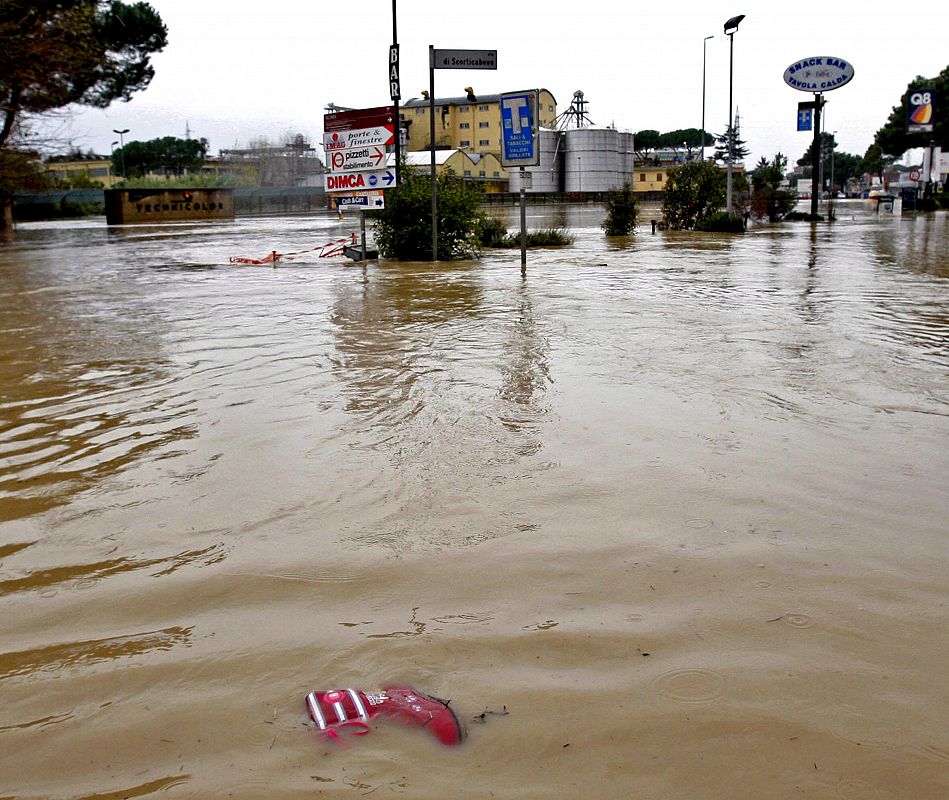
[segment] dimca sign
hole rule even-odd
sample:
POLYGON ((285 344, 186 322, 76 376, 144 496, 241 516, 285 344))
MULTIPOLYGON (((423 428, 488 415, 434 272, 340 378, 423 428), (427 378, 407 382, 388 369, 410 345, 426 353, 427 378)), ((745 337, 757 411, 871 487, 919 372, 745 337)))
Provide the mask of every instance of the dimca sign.
POLYGON ((802 59, 789 66, 784 73, 784 81, 792 88, 807 92, 820 93, 839 88, 854 78, 854 68, 850 63, 836 57, 823 56, 802 59))

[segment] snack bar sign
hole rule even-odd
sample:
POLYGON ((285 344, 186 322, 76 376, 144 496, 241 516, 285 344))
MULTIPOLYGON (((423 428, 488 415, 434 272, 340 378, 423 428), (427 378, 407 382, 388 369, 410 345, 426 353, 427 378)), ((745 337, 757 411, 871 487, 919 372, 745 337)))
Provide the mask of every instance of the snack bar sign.
POLYGON ((797 90, 816 93, 822 93, 839 88, 852 80, 854 76, 854 69, 851 63, 839 58, 830 56, 820 56, 801 59, 788 67, 785 71, 783 76, 785 83, 797 90))

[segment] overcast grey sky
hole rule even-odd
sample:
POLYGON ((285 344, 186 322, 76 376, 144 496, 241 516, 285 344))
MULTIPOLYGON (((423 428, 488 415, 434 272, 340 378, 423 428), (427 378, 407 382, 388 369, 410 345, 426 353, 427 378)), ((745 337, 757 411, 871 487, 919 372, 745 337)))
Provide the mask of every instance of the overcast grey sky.
MULTIPOLYGON (((796 161, 809 144, 809 134, 796 132, 796 103, 813 97, 783 84, 784 68, 804 56, 837 56, 855 65, 853 82, 827 94, 826 130, 836 131, 840 149, 862 155, 914 75, 934 76, 949 63, 949 5, 943 0, 916 0, 910 3, 841 0, 743 1, 723 5, 689 0, 672 3, 635 3, 628 0, 586 0, 574 3, 485 0, 459 5, 411 0, 397 0, 403 102, 428 87, 428 48, 498 50, 498 71, 436 70, 436 95, 460 95, 469 84, 477 92, 492 93, 538 87, 552 90, 563 112, 577 89, 584 91, 593 123, 629 130, 652 128, 662 131, 701 126, 703 37, 713 35, 706 45, 706 129, 720 134, 728 120, 729 47, 722 25, 731 15, 746 14, 734 40, 734 97, 752 162, 780 150, 796 161)), ((147 90, 106 110, 76 110, 64 132, 74 146, 109 153, 113 129, 129 128, 126 140, 185 134, 208 138, 213 154, 263 135, 276 140, 287 132, 303 132, 317 145, 322 139, 324 106, 330 102, 355 108, 388 104, 386 52, 392 41, 392 0, 267 0, 150 0, 169 28, 169 46, 152 60, 157 74, 147 90)))

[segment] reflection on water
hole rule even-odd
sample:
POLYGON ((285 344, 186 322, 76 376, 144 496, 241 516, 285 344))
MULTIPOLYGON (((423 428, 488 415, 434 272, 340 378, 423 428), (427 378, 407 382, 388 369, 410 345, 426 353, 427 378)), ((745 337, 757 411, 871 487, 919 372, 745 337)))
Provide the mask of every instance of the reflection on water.
MULTIPOLYGON (((602 207, 531 206, 529 227, 570 227, 573 246, 531 252, 523 276, 517 251, 489 251, 476 261, 448 264, 346 262, 305 255, 276 269, 230 265, 229 256, 307 249, 349 233, 359 222, 328 216, 107 229, 100 221, 25 224, 0 251, 0 788, 3 797, 299 797, 335 791, 430 797, 542 797, 564 792, 586 797, 945 797, 948 704, 937 686, 949 644, 944 625, 949 411, 949 217, 944 213, 884 220, 857 202, 840 204, 836 224, 755 226, 745 236, 652 232, 647 222, 629 239, 602 235, 602 207), (400 726, 381 725, 342 752, 306 728, 302 697, 311 690, 346 684, 371 689, 404 680, 444 697, 472 724, 470 741, 452 753, 400 726)), ((517 206, 489 209, 516 228, 517 206)))

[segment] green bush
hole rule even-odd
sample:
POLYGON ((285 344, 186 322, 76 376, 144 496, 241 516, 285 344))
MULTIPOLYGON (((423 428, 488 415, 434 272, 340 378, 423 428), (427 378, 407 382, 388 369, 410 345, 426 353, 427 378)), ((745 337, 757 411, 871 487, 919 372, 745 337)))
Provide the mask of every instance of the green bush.
POLYGON ((627 182, 621 190, 612 190, 608 193, 606 201, 607 217, 601 225, 607 235, 612 236, 628 235, 634 230, 638 213, 637 202, 631 186, 627 182))
MULTIPOLYGON (((427 173, 410 168, 403 161, 400 167, 400 185, 386 192, 386 205, 384 209, 373 213, 375 238, 380 254, 387 258, 428 261, 432 260, 431 190, 430 178, 427 173)), ((450 260, 472 257, 477 254, 482 223, 484 215, 478 210, 484 191, 475 183, 462 181, 450 169, 437 176, 436 186, 437 206, 437 259, 450 260)))
MULTIPOLYGON (((526 237, 526 244, 527 248, 556 247, 572 245, 575 239, 562 228, 550 228, 532 231, 528 231, 526 237)), ((506 236, 493 246, 501 248, 515 249, 520 247, 520 232, 517 231, 506 236)))
POLYGON ((479 240, 482 247, 503 247, 505 238, 507 237, 508 232, 506 224, 497 218, 486 215, 482 215, 479 224, 479 240))
POLYGON ((699 231, 710 232, 743 233, 745 230, 745 225, 742 217, 721 211, 711 215, 697 222, 695 229, 699 231))
POLYGON ((723 171, 710 162, 693 162, 669 170, 667 181, 663 190, 662 203, 663 221, 668 228, 678 230, 695 228, 700 222, 723 208, 726 200, 726 177, 723 171))

